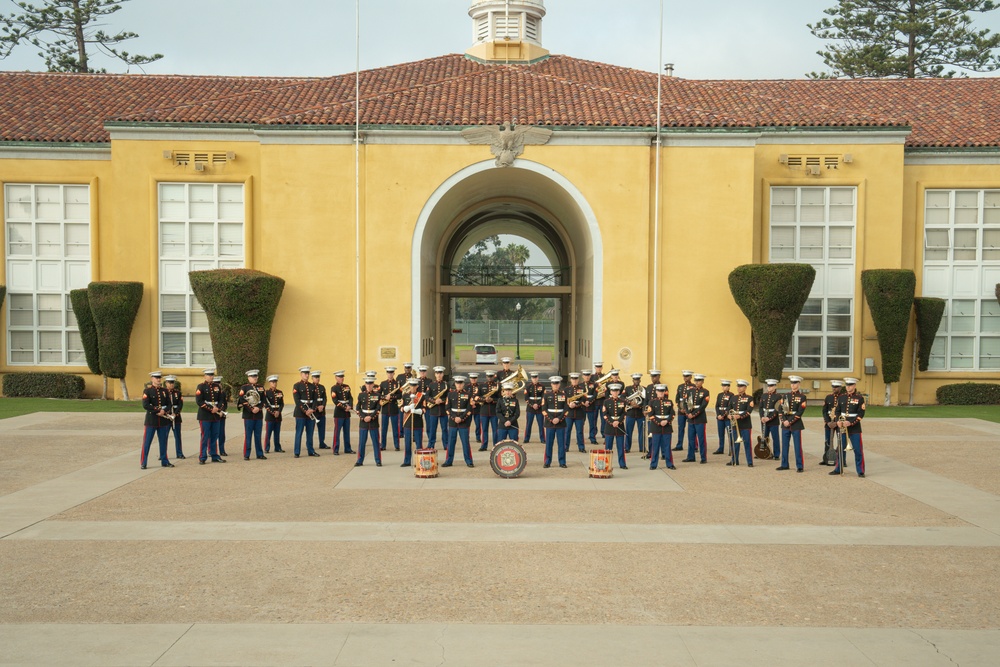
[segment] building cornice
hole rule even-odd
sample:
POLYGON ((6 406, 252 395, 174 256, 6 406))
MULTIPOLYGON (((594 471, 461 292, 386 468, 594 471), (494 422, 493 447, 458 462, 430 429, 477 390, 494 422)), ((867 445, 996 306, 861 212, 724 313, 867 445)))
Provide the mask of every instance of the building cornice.
POLYGON ((907 149, 904 155, 904 165, 911 166, 970 165, 1000 165, 1000 148, 984 147, 953 148, 913 148, 907 149))
POLYGON ((0 142, 0 159, 39 160, 111 161, 111 144, 57 144, 34 142, 0 142))

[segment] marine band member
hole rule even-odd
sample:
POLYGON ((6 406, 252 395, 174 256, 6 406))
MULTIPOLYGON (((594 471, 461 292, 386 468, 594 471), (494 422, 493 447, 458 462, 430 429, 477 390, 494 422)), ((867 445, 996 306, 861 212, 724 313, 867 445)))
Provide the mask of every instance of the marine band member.
POLYGON ((497 405, 497 409, 499 428, 499 436, 500 441, 509 440, 519 441, 519 432, 518 419, 520 415, 520 406, 518 400, 513 394, 514 387, 512 383, 502 383, 502 395, 497 405))
POLYGON ((529 377, 530 381, 525 390, 527 422, 524 443, 526 444, 530 442, 533 423, 537 422, 539 436, 539 440, 544 443, 545 439, 542 406, 544 400, 545 390, 544 386, 539 380, 539 372, 530 372, 529 377))
POLYGON ((686 416, 688 431, 688 452, 684 462, 695 462, 696 450, 700 455, 700 463, 707 464, 707 445, 706 438, 707 414, 710 392, 703 387, 705 376, 701 374, 694 374, 694 383, 687 391, 685 398, 686 404, 686 416))
POLYGON ((401 426, 404 442, 404 459, 401 467, 410 467, 413 449, 422 449, 423 441, 423 415, 425 403, 425 397, 419 390, 419 381, 416 377, 412 377, 407 380, 406 390, 404 388, 401 426))
POLYGON ((294 457, 299 458, 301 451, 302 436, 305 434, 307 452, 310 457, 319 457, 313 446, 313 436, 317 419, 315 407, 316 400, 314 387, 309 380, 311 367, 304 366, 299 368, 300 382, 293 384, 293 399, 294 409, 293 414, 296 424, 294 444, 294 457))
POLYGON ((627 407, 625 425, 625 449, 627 453, 631 452, 633 439, 633 431, 638 429, 639 452, 645 452, 645 422, 644 409, 647 398, 645 390, 641 383, 642 373, 637 373, 631 374, 632 384, 624 390, 624 397, 628 403, 627 407), (636 399, 630 398, 636 394, 640 396, 636 399))
MULTIPOLYGON (((740 436, 743 441, 747 467, 753 467, 752 446, 752 413, 754 406, 753 397, 747 394, 748 381, 741 379, 737 379, 737 393, 732 401, 732 408, 737 418, 737 424, 740 436)), ((739 465, 739 448, 734 444, 734 459, 726 465, 739 465)))
POLYGON ((182 447, 182 413, 184 402, 181 391, 177 386, 177 378, 173 375, 168 375, 163 379, 169 396, 168 413, 174 416, 171 427, 175 442, 175 459, 185 459, 182 447))
POLYGON ((284 401, 283 392, 277 386, 279 375, 271 375, 267 377, 268 387, 264 392, 263 397, 265 408, 264 448, 265 454, 270 452, 272 436, 274 440, 274 451, 279 454, 284 452, 280 443, 280 434, 283 415, 284 401))
POLYGON ((584 441, 584 427, 587 418, 585 404, 587 397, 588 388, 580 382, 580 373, 573 372, 569 374, 571 384, 566 390, 567 398, 566 445, 566 449, 571 446, 574 433, 576 434, 577 445, 579 452, 586 452, 584 441), (576 395, 583 392, 584 396, 575 400, 570 400, 576 395))
MULTIPOLYGON (((861 424, 866 408, 865 398, 857 390, 858 378, 845 378, 846 393, 842 394, 838 399, 837 409, 839 426, 847 429, 847 434, 854 452, 856 470, 858 477, 865 478, 865 464, 863 450, 862 428, 861 424)), ((840 474, 841 457, 837 457, 837 466, 830 474, 840 474)))
POLYGON ((544 468, 551 467, 553 443, 556 443, 559 464, 561 468, 566 468, 566 431, 567 397, 560 387, 562 380, 561 376, 555 375, 550 377, 551 390, 545 392, 543 406, 545 417, 545 445, 544 468))
POLYGON ((215 373, 215 369, 205 369, 203 373, 205 381, 196 387, 195 400, 198 407, 197 416, 199 423, 201 436, 200 441, 199 464, 205 464, 210 457, 212 462, 226 462, 218 453, 219 424, 220 420, 220 401, 221 391, 213 382, 215 373))
POLYGON ((665 384, 655 384, 653 388, 653 395, 648 402, 644 410, 650 424, 651 443, 649 451, 650 461, 650 469, 655 470, 662 455, 666 469, 676 470, 672 457, 671 441, 673 429, 672 423, 675 415, 673 402, 666 396, 667 388, 665 384))
POLYGON ((385 367, 386 379, 380 385, 381 426, 380 437, 381 446, 384 451, 388 444, 387 431, 391 430, 395 450, 399 452, 400 416, 400 407, 398 403, 403 384, 395 376, 396 367, 391 366, 385 367))
POLYGON ((375 385, 375 377, 370 375, 365 377, 365 385, 359 395, 356 407, 359 417, 359 447, 357 453, 356 467, 363 466, 366 454, 366 444, 371 438, 376 466, 381 467, 381 449, 379 441, 379 416, 380 408, 379 404, 380 396, 379 390, 375 385))
POLYGON ((683 382, 677 386, 674 398, 675 408, 677 411, 677 418, 678 438, 677 443, 674 447, 674 451, 682 451, 684 447, 684 439, 687 429, 687 410, 686 399, 689 390, 693 388, 693 384, 692 380, 693 372, 689 370, 682 371, 683 382))
POLYGON ((446 412, 449 389, 448 385, 444 378, 445 367, 437 365, 434 369, 434 380, 429 384, 428 393, 428 408, 425 412, 425 420, 428 438, 427 448, 434 449, 437 441, 437 431, 440 424, 442 444, 446 448, 449 442, 448 437, 449 424, 446 412))
POLYGON ((144 423, 145 428, 141 456, 141 469, 146 469, 149 449, 155 434, 159 445, 159 457, 162 467, 174 467, 167 457, 167 441, 171 424, 171 420, 168 416, 167 408, 169 400, 169 393, 166 388, 161 385, 163 374, 159 371, 150 372, 150 385, 143 390, 142 405, 146 413, 144 423))
POLYGON ((822 412, 824 423, 824 453, 820 465, 827 466, 836 466, 835 459, 839 450, 843 456, 842 447, 834 448, 833 443, 838 426, 837 415, 837 405, 842 392, 843 382, 838 380, 831 380, 832 392, 825 397, 822 412))
POLYGON ((342 439, 344 448, 344 454, 352 454, 356 452, 351 448, 350 435, 350 420, 354 402, 351 387, 345 383, 345 370, 340 370, 334 373, 335 382, 330 391, 331 399, 334 405, 333 413, 334 421, 333 455, 340 455, 340 444, 342 439))
POLYGON ((762 425, 762 436, 771 443, 772 460, 780 460, 780 439, 779 432, 780 420, 777 413, 777 407, 780 397, 777 393, 778 380, 768 378, 765 382, 766 389, 761 398, 759 413, 762 425))
POLYGON ((241 409, 244 427, 244 437, 243 456, 244 460, 249 460, 250 454, 251 440, 253 442, 257 459, 266 459, 263 450, 261 440, 264 414, 263 397, 264 389, 256 383, 260 374, 258 369, 246 371, 248 381, 240 389, 237 400, 237 407, 241 409), (252 391, 256 392, 261 401, 258 405, 251 406, 247 400, 247 395, 252 391))
POLYGON ((618 451, 618 464, 620 469, 627 469, 624 444, 626 403, 620 395, 624 384, 617 382, 612 382, 607 385, 610 396, 604 402, 602 409, 604 420, 605 449, 614 451, 616 444, 618 451))
POLYGON ((321 371, 317 370, 311 370, 310 377, 315 403, 315 425, 319 449, 330 449, 325 440, 325 432, 327 417, 326 411, 327 399, 327 391, 325 386, 320 383, 321 371))
POLYGON ((453 465, 456 444, 460 440, 462 444, 464 461, 468 467, 474 467, 469 439, 469 431, 472 415, 471 400, 468 393, 465 389, 465 376, 454 376, 454 388, 449 391, 446 405, 447 411, 447 418, 450 422, 448 430, 447 455, 442 467, 449 467, 453 465))
POLYGON ((789 376, 791 391, 783 400, 784 413, 781 419, 782 431, 781 464, 776 470, 789 470, 788 456, 790 443, 794 444, 796 471, 801 473, 804 469, 801 438, 804 427, 802 419, 806 406, 805 396, 799 391, 801 376, 789 376))
POLYGON ((717 395, 715 406, 719 444, 713 455, 720 455, 725 453, 726 434, 730 427, 729 414, 733 400, 735 396, 730 390, 731 384, 729 380, 721 380, 722 391, 717 395))

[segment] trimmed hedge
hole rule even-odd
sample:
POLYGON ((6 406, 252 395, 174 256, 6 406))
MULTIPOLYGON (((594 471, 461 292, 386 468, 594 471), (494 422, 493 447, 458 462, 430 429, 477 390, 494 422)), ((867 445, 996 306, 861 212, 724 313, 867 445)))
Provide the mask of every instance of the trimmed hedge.
POLYGON ((40 398, 80 399, 85 388, 85 383, 82 376, 63 373, 49 373, 18 372, 5 374, 3 381, 3 396, 10 398, 26 398, 31 397, 40 398))
POLYGON ((940 404, 953 405, 993 405, 1000 404, 1000 384, 976 383, 968 382, 940 386, 936 392, 937 399, 940 404))
POLYGON ((143 297, 143 284, 136 282, 91 282, 88 287, 88 297, 96 329, 98 340, 100 370, 102 374, 112 378, 123 379, 126 374, 130 343, 130 335, 143 297))
MULTIPOLYGON (((999 304, 1000 302, 1000 283, 998 283, 995 288, 995 295, 998 301, 999 304)), ((0 298, 0 304, 2 304, 2 298, 0 298)))
POLYGON ((904 350, 915 293, 916 279, 913 270, 881 269, 862 270, 861 278, 862 286, 876 329, 882 361, 882 371, 883 381, 887 384, 898 382, 902 371, 904 350))
MULTIPOLYGON (((4 285, 0 285, 0 307, 2 307, 5 298, 6 290, 6 286, 4 285)), ((998 285, 998 289, 1000 289, 1000 285, 998 285)))
POLYGON ((94 320, 90 305, 87 288, 82 288, 70 291, 70 298, 80 333, 87 363, 89 370, 96 375, 101 375, 97 329, 94 320))
POLYGON ((227 385, 240 386, 247 370, 257 367, 262 378, 266 377, 272 326, 276 311, 285 283, 283 279, 260 271, 245 269, 220 269, 208 271, 195 271, 188 273, 192 289, 207 314, 217 373, 228 379, 227 385))
POLYGON ((928 297, 916 297, 914 303, 916 318, 916 324, 918 359, 918 367, 920 371, 927 371, 929 366, 929 359, 936 335, 942 321, 946 303, 944 299, 928 297))
POLYGON ((781 378, 789 345, 798 319, 811 290, 817 271, 809 264, 753 264, 739 266, 729 274, 729 283, 733 298, 751 324, 753 335, 753 350, 756 379, 763 381, 768 378, 781 378))

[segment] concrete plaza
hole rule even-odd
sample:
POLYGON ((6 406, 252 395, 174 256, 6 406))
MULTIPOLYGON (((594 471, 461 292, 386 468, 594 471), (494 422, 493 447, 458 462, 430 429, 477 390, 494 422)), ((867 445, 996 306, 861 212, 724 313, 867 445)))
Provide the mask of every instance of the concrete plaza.
POLYGON ((134 414, 34 414, 0 421, 0 664, 5 665, 668 665, 994 665, 1000 663, 1000 424, 971 420, 865 420, 866 478, 829 476, 819 462, 822 446, 819 420, 807 419, 805 474, 775 471, 776 461, 727 468, 728 456, 709 456, 708 466, 677 462, 677 471, 651 470, 635 451, 610 481, 587 478, 588 457, 571 448, 568 469, 542 469, 540 444, 527 444, 529 466, 520 478, 505 481, 492 474, 486 453, 475 452, 476 468, 457 464, 432 480, 416 479, 390 444, 379 469, 370 453, 360 469, 352 456, 292 457, 292 420, 286 420, 285 453, 243 461, 241 422, 231 419, 228 464, 197 465, 197 423, 190 417, 184 433, 186 459, 161 469, 152 452, 149 470, 138 467, 142 412, 134 414))

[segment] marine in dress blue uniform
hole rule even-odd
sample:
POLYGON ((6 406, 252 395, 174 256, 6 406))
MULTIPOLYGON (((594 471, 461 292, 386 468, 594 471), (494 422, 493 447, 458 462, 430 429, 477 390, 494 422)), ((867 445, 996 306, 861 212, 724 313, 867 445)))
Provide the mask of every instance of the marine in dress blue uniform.
POLYGON ((310 377, 315 403, 314 402, 315 414, 315 426, 319 449, 330 449, 330 446, 326 444, 325 437, 326 432, 328 396, 326 387, 320 382, 321 378, 321 371, 317 370, 311 370, 310 377))
POLYGON ((220 410, 218 414, 219 421, 218 430, 218 442, 217 444, 219 456, 224 457, 228 456, 225 447, 227 438, 226 429, 228 413, 228 406, 230 398, 229 391, 226 385, 222 384, 223 376, 215 376, 213 379, 213 385, 219 390, 218 399, 220 410))
POLYGON ((215 373, 214 369, 207 369, 203 371, 204 381, 196 387, 195 396, 196 405, 198 406, 197 417, 200 429, 200 440, 199 463, 204 465, 210 457, 213 462, 226 462, 218 453, 220 398, 221 391, 213 381, 215 373))
POLYGON ((296 427, 293 451, 296 458, 300 457, 303 434, 305 436, 307 453, 309 457, 319 456, 313 445, 313 440, 316 418, 314 386, 309 382, 309 374, 312 369, 308 366, 304 366, 299 369, 300 381, 293 385, 293 401, 294 407, 293 414, 296 423, 296 427))
POLYGON ((471 399, 465 387, 465 376, 456 375, 454 379, 454 388, 449 391, 445 406, 447 411, 446 417, 450 422, 447 432, 448 439, 447 446, 447 455, 442 467, 452 467, 457 442, 460 440, 462 444, 464 461, 468 467, 474 467, 469 437, 469 431, 472 419, 471 399))
POLYGON ((632 384, 623 390, 624 397, 627 403, 627 407, 625 423, 625 449, 627 453, 631 452, 634 432, 638 431, 639 452, 645 452, 645 419, 644 410, 647 397, 645 389, 641 384, 642 374, 638 373, 631 374, 632 384))
POLYGON ((557 444, 557 454, 560 467, 566 468, 566 432, 567 396, 561 388, 562 376, 555 375, 550 377, 551 389, 544 394, 543 408, 545 416, 545 453, 543 467, 548 468, 552 461, 552 454, 553 444, 557 444))
POLYGON ((723 379, 721 382, 722 389, 716 398, 715 407, 717 428, 719 441, 718 449, 713 452, 713 455, 718 455, 725 454, 725 446, 727 434, 730 426, 729 415, 735 395, 731 390, 731 381, 723 379))
POLYGON ((824 466, 836 466, 835 459, 839 450, 843 454, 842 449, 832 447, 837 435, 838 422, 836 418, 839 398, 842 393, 843 382, 838 380, 831 380, 832 392, 825 397, 822 412, 824 423, 824 454, 820 464, 824 466))
POLYGON ((248 382, 242 386, 238 394, 236 405, 241 409, 244 427, 244 435, 243 456, 244 460, 250 460, 251 442, 255 452, 256 458, 262 460, 266 459, 262 445, 262 437, 264 413, 263 396, 263 387, 258 385, 259 369, 254 369, 246 372, 248 382), (254 393, 258 396, 256 405, 252 405, 249 399, 254 393))
POLYGON ((610 395, 604 402, 602 409, 604 420, 605 449, 614 450, 617 444, 619 469, 627 469, 624 442, 624 424, 626 408, 626 403, 621 397, 623 383, 609 383, 607 387, 610 395))
POLYGON ((513 393, 514 383, 503 383, 501 389, 502 395, 497 404, 497 410, 499 429, 498 441, 510 440, 519 441, 519 430, 518 421, 520 414, 520 405, 513 393))
MULTIPOLYGON (((645 388, 645 394, 646 398, 645 405, 648 405, 650 400, 655 396, 655 386, 662 384, 660 379, 662 372, 657 369, 650 369, 649 374, 652 381, 645 388)), ((649 459, 651 455, 651 448, 652 435, 649 426, 651 423, 648 419, 646 424, 647 436, 646 440, 647 444, 646 453, 642 458, 649 459)))
POLYGON ((675 408, 677 411, 677 420, 678 436, 674 451, 679 451, 683 450, 684 444, 684 439, 687 429, 687 409, 686 400, 688 392, 693 386, 692 378, 693 372, 689 370, 683 370, 682 373, 683 382, 677 386, 674 398, 675 408))
POLYGON ((776 470, 789 470, 789 446, 794 444, 794 453, 797 472, 803 472, 804 466, 801 438, 804 427, 802 418, 806 408, 806 397, 799 391, 801 376, 789 376, 791 391, 783 400, 784 413, 781 419, 782 431, 781 464, 776 470))
POLYGON ((473 422, 475 430, 475 440, 478 444, 482 442, 481 425, 481 417, 478 409, 478 399, 483 387, 478 383, 479 372, 470 372, 468 375, 468 381, 466 389, 472 399, 474 404, 473 417, 473 422))
POLYGON ((436 445, 438 429, 440 427, 443 448, 449 445, 448 434, 449 424, 448 426, 447 406, 449 387, 444 377, 445 368, 437 365, 434 369, 434 380, 429 383, 429 391, 428 408, 425 412, 425 421, 427 433, 427 448, 434 449, 436 445))
MULTIPOLYGON (((861 420, 865 417, 866 403, 863 395, 857 391, 858 378, 845 378, 846 393, 839 395, 837 409, 838 419, 841 429, 846 428, 849 439, 854 452, 856 471, 859 477, 865 477, 865 462, 864 458, 861 420)), ((829 474, 840 474, 841 460, 838 456, 837 465, 829 474)))
POLYGON ((777 405, 781 399, 777 392, 778 380, 768 379, 765 382, 766 389, 761 398, 759 409, 759 415, 761 420, 763 437, 769 441, 773 460, 780 460, 780 420, 777 413, 777 405))
POLYGON ((380 408, 379 403, 380 395, 373 376, 366 376, 365 385, 359 395, 356 407, 359 417, 359 446, 355 466, 363 466, 366 454, 366 444, 371 438, 376 466, 382 467, 381 450, 378 438, 378 420, 380 408))
POLYGON ((161 467, 174 467, 167 457, 167 441, 172 420, 167 415, 167 405, 169 398, 167 389, 162 386, 162 374, 159 370, 150 373, 150 385, 143 390, 142 404, 146 414, 144 422, 144 435, 141 453, 141 469, 146 469, 149 449, 155 434, 158 440, 161 467))
POLYGON ((695 462, 696 454, 700 454, 700 463, 707 463, 707 443, 706 439, 707 417, 707 409, 709 402, 710 392, 703 387, 704 375, 700 374, 694 374, 694 384, 687 390, 686 399, 687 409, 688 447, 687 456, 683 461, 688 462, 695 462))
POLYGON ((539 380, 539 373, 530 371, 529 376, 530 382, 525 388, 526 413, 527 419, 524 443, 529 443, 531 439, 532 425, 537 422, 539 440, 544 443, 545 439, 544 430, 544 416, 542 411, 542 407, 545 391, 545 387, 539 380))
POLYGON ((567 397, 566 444, 566 450, 570 446, 575 432, 578 450, 582 452, 586 452, 584 440, 584 426, 586 422, 586 409, 584 403, 587 396, 587 387, 580 383, 580 373, 573 372, 569 374, 570 385, 566 390, 567 397), (581 392, 583 396, 577 397, 581 392))
POLYGON ((672 454, 671 441, 673 429, 672 423, 675 416, 673 403, 667 395, 667 386, 663 384, 655 384, 653 388, 653 396, 648 400, 644 411, 648 418, 651 437, 649 453, 651 471, 656 469, 661 456, 667 469, 675 470, 672 454))
POLYGON ((488 369, 485 373, 486 380, 477 402, 480 407, 480 414, 482 434, 482 445, 479 451, 485 451, 489 446, 491 436, 494 445, 498 439, 497 401, 500 394, 500 384, 495 371, 488 369))
POLYGON ((351 387, 345 383, 345 370, 335 372, 335 383, 330 389, 331 399, 334 406, 333 411, 334 421, 333 454, 339 456, 341 442, 343 442, 344 454, 354 454, 350 441, 350 419, 354 404, 351 387))
POLYGON ((390 366, 385 368, 386 374, 386 379, 380 383, 379 389, 380 393, 381 433, 380 441, 382 450, 385 450, 388 444, 388 437, 390 429, 395 450, 399 452, 400 416, 400 409, 399 400, 403 385, 395 376, 396 367, 390 366))
POLYGON ((587 430, 589 444, 597 445, 597 426, 599 421, 600 407, 600 403, 597 399, 597 387, 596 389, 593 373, 590 369, 585 369, 581 371, 582 377, 582 384, 588 389, 588 393, 583 402, 585 414, 588 426, 587 430))
POLYGON ((164 378, 165 386, 169 396, 167 412, 173 415, 173 418, 170 429, 174 437, 175 445, 175 458, 180 459, 185 459, 182 446, 182 413, 184 402, 183 397, 179 388, 177 388, 177 378, 173 375, 169 375, 164 378))
POLYGON ((594 403, 597 415, 595 419, 595 424, 591 426, 590 435, 591 444, 596 444, 595 440, 599 432, 603 439, 605 427, 603 409, 604 402, 608 396, 607 392, 608 390, 606 385, 599 387, 597 385, 598 380, 602 379, 604 374, 602 361, 595 361, 591 381, 594 387, 595 394, 594 403))
POLYGON ((284 400, 283 392, 277 386, 279 375, 271 375, 267 377, 268 387, 263 394, 263 400, 265 412, 265 425, 264 446, 265 454, 271 451, 272 436, 274 444, 274 451, 279 454, 284 452, 280 443, 280 435, 283 416, 284 400))
MULTIPOLYGON (((737 418, 737 424, 740 435, 743 441, 743 447, 745 451, 746 463, 748 467, 753 467, 752 444, 752 413, 754 406, 753 397, 747 394, 748 381, 742 379, 737 379, 737 393, 732 400, 731 407, 737 418)), ((734 442, 734 460, 727 463, 727 465, 739 465, 740 452, 734 442)))
POLYGON ((407 380, 406 387, 403 391, 403 403, 401 425, 404 443, 404 459, 401 467, 407 467, 411 465, 413 449, 422 449, 423 441, 423 426, 424 396, 419 390, 419 382, 416 377, 412 377, 407 380))

